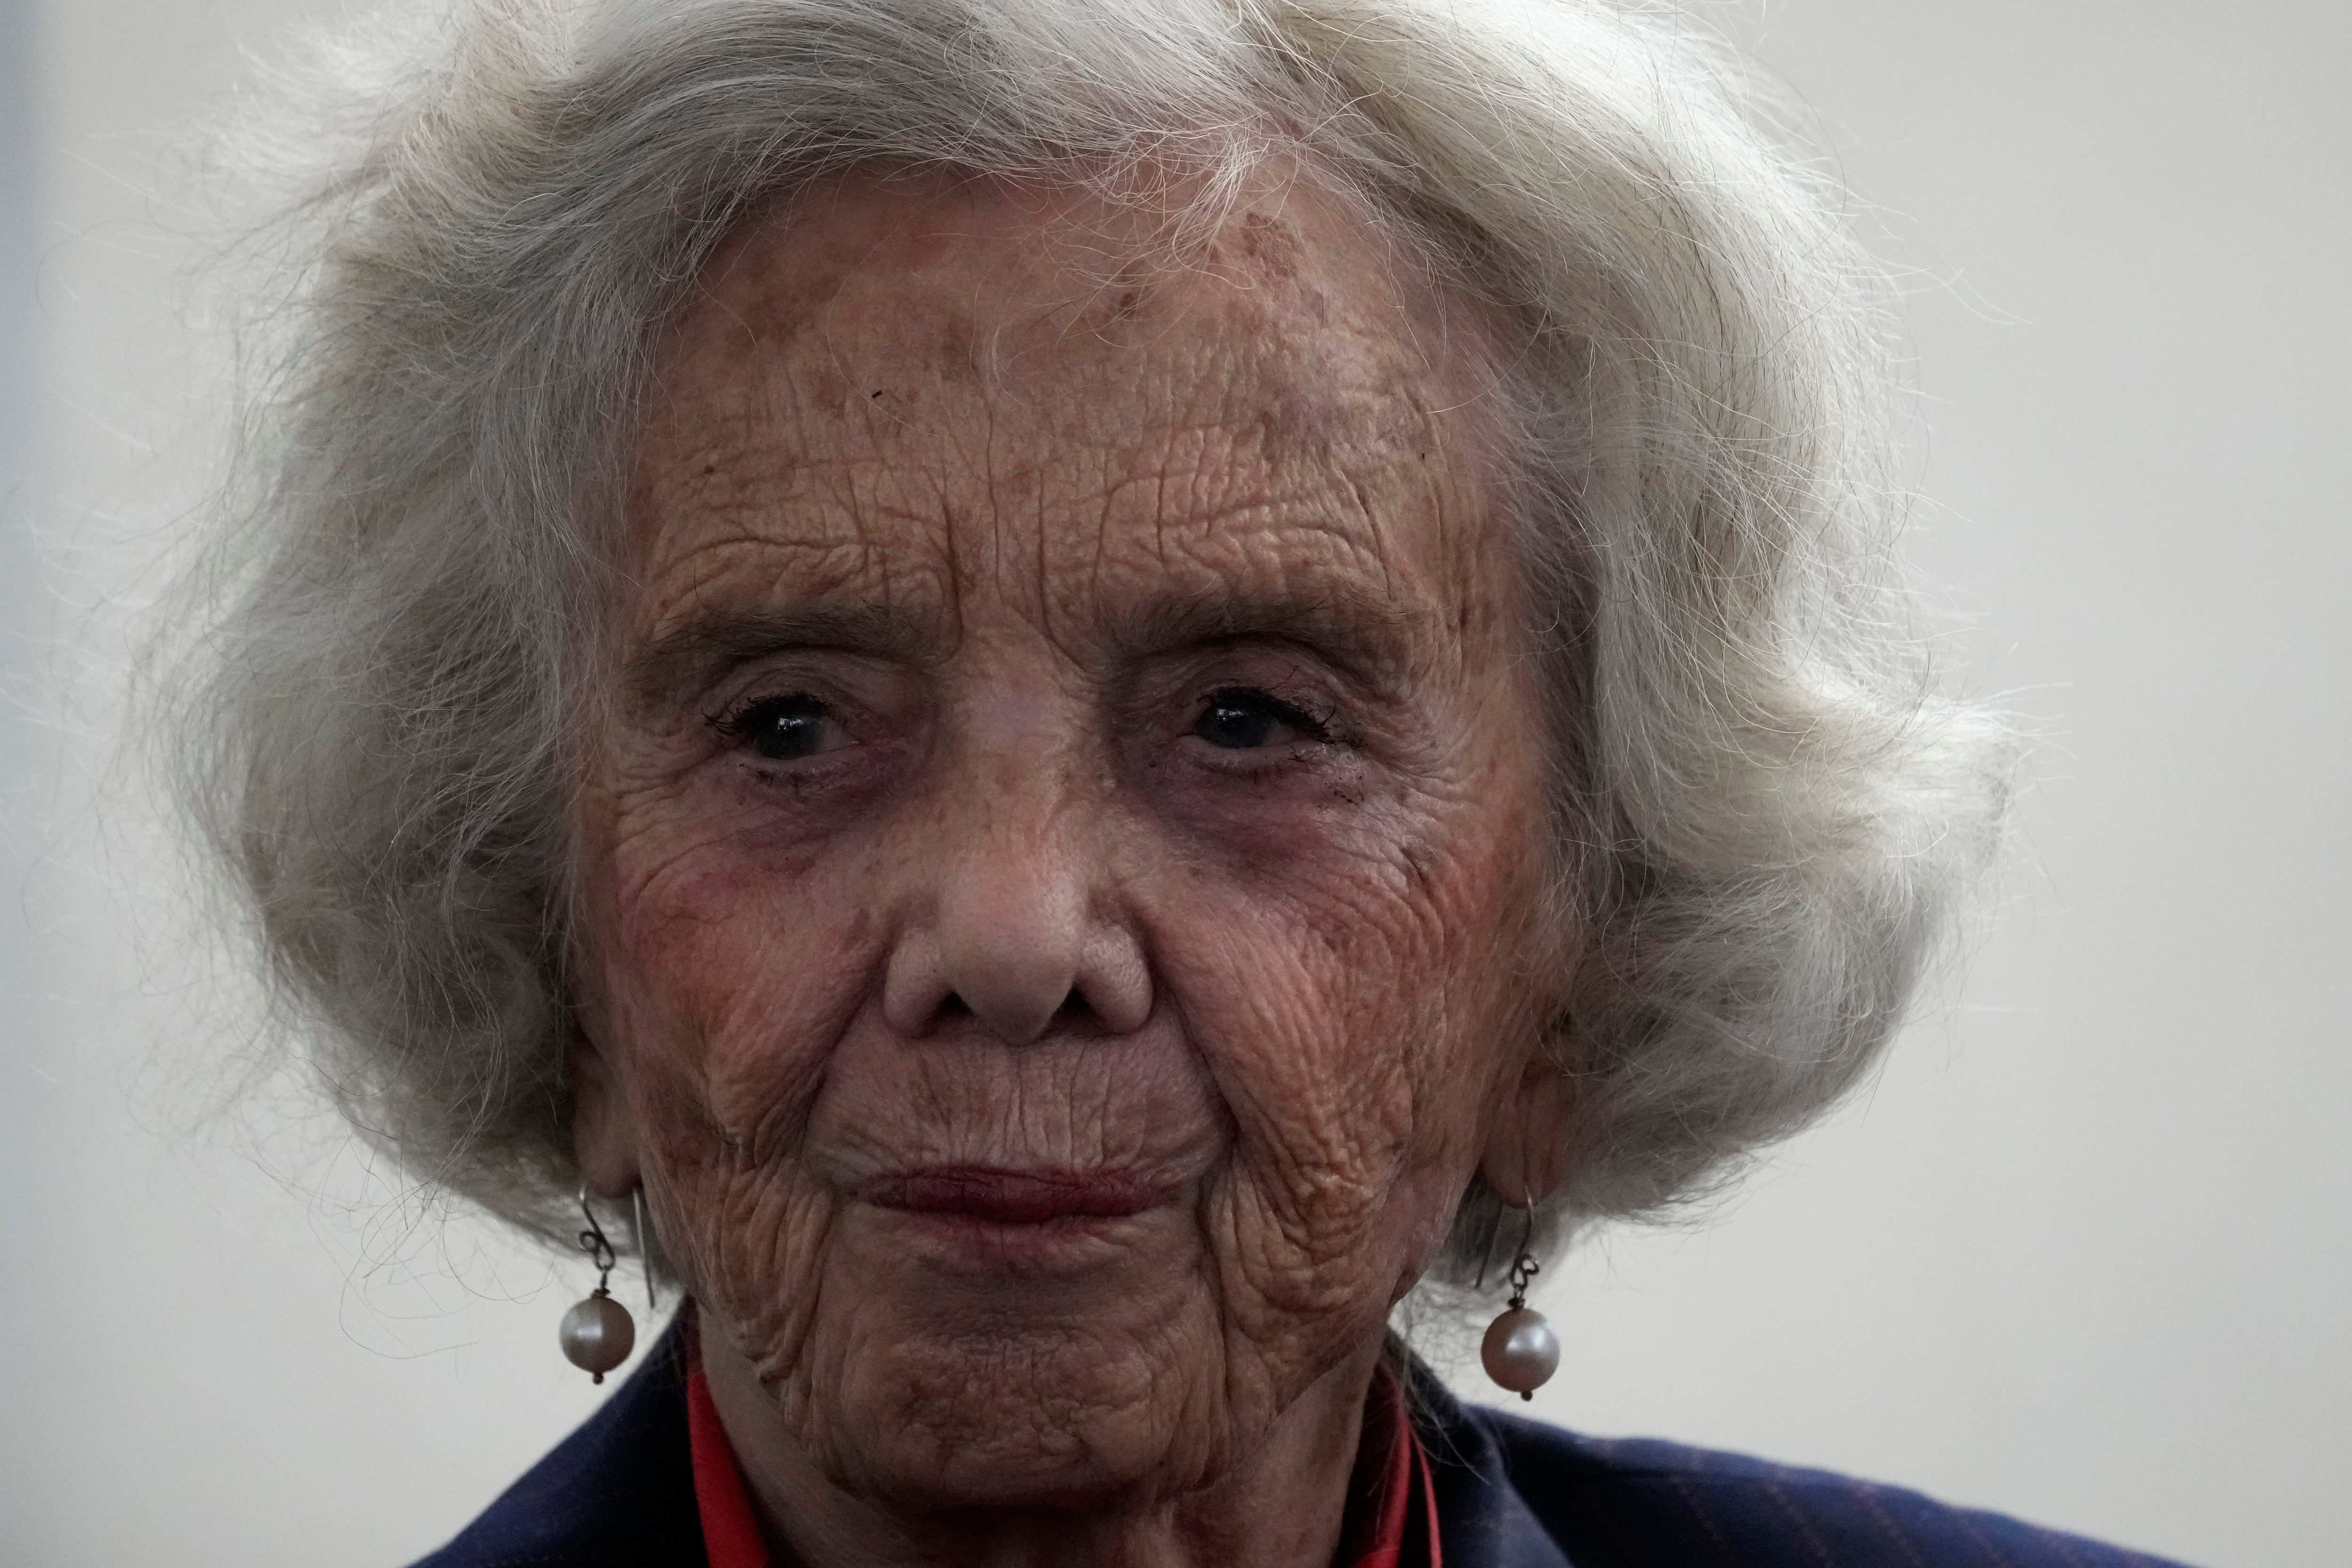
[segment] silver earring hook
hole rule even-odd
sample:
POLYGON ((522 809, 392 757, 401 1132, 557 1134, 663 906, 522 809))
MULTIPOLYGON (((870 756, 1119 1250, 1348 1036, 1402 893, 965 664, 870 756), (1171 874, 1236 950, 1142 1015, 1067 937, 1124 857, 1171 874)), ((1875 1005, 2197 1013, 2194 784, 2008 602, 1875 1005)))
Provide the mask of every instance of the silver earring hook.
MULTIPOLYGON (((1532 1260, 1529 1249, 1532 1238, 1532 1205, 1531 1191, 1523 1186, 1523 1234, 1510 1274, 1515 1287, 1519 1287, 1519 1259, 1532 1260)), ((1480 1266, 1473 1285, 1473 1289, 1481 1289, 1491 1260, 1495 1233, 1489 1233, 1482 1251, 1480 1266)), ((1537 1270, 1530 1268, 1530 1275, 1537 1270)))
POLYGON ((1513 1291, 1508 1304, 1514 1310, 1525 1307, 1528 1289, 1533 1279, 1540 1270, 1541 1266, 1531 1254, 1533 1211, 1531 1191, 1523 1187, 1523 1231, 1522 1239, 1508 1277, 1513 1291))
POLYGON ((658 1305, 652 1263, 653 1236, 647 1223, 643 1182, 631 1189, 635 1226, 645 1276, 649 1311, 658 1312, 658 1305))
POLYGON ((616 1261, 616 1255, 590 1205, 588 1192, 583 1183, 578 1193, 578 1203, 588 1227, 578 1235, 578 1245, 599 1270, 598 1294, 607 1294, 610 1273, 616 1261))

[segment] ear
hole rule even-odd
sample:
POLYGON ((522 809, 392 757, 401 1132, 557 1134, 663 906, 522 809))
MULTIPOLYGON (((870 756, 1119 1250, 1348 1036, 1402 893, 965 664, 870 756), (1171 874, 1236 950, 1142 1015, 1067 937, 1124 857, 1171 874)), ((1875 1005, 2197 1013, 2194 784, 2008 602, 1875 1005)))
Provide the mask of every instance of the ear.
POLYGON ((583 1182, 591 1192, 611 1200, 625 1197, 640 1184, 641 1171, 635 1126, 625 1090, 609 1053, 575 1016, 569 1040, 574 1152, 583 1182))
POLYGON ((1486 1139, 1478 1169, 1483 1183, 1507 1206, 1541 1202, 1559 1188, 1566 1177, 1566 1154, 1574 1107, 1570 1078, 1545 1041, 1530 1048, 1518 1072, 1502 1083, 1488 1111, 1486 1139))

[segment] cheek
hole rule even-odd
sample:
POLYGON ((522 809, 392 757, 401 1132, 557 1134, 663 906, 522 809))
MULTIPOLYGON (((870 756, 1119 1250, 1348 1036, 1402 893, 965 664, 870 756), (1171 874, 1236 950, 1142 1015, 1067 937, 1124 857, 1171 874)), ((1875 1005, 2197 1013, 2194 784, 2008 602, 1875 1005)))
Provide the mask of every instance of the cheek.
POLYGON ((1407 1283, 1439 1244, 1478 1153, 1480 1111, 1516 1034, 1510 1001, 1524 847, 1518 813, 1494 816, 1465 795, 1360 813, 1345 829, 1292 833, 1281 853, 1194 865, 1171 876, 1160 952, 1166 975, 1236 1124, 1232 1203, 1244 1212, 1238 1227, 1264 1233, 1250 1268, 1278 1304, 1298 1310, 1317 1298, 1364 1294, 1366 1270, 1407 1283))
MULTIPOLYGON (((729 1285, 817 1255, 829 1212, 815 1187, 801 1180, 789 1153, 800 1144, 832 1046, 866 997, 877 965, 875 921, 820 865, 789 874, 710 827, 688 796, 649 791, 593 796, 583 825, 583 927, 580 968, 590 994, 586 1013, 607 1060, 676 1265, 696 1294, 737 1295, 729 1285), (774 1254, 761 1260, 738 1255, 757 1238, 774 1254)), ((761 1289, 770 1301, 796 1293, 761 1289)))

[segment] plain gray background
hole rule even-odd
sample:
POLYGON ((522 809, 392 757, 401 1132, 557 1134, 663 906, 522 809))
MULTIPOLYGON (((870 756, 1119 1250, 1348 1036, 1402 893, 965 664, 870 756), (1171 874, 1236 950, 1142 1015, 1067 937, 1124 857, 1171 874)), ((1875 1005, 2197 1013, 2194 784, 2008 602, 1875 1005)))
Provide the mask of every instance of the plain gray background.
MULTIPOLYGON (((1958 612, 1948 651, 1975 691, 2005 694, 2043 733, 2012 853, 1966 954, 1868 1096, 1783 1154, 1705 1226, 1614 1237, 1546 1282, 1569 1355, 1537 1412, 1591 1431, 1664 1435, 1864 1473, 2216 1566, 2352 1562, 2343 1478, 2352 1456, 2352 945, 2345 449, 2350 8, 2315 0, 1789 0, 1718 13, 1801 93, 1909 285, 1924 426, 1917 560, 1958 612)), ((171 909, 160 852, 104 747, 150 559, 194 483, 219 374, 189 326, 186 124, 233 91, 295 0, 0 0, 0 1560, 30 1565, 397 1563, 441 1541, 594 1403, 553 1348, 554 1321, 585 1280, 437 1214, 325 1126, 268 1100, 224 1115, 217 994, 201 946, 156 951, 171 909)))

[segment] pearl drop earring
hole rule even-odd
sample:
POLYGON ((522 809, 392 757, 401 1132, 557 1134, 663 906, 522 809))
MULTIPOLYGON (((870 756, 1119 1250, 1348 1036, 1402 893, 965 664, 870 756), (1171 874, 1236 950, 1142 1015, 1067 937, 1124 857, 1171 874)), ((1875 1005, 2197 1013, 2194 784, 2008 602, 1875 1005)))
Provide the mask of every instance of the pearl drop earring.
POLYGON ((1507 1309, 1493 1321, 1483 1338, 1480 1359, 1493 1382, 1531 1402, 1534 1390, 1548 1382, 1557 1369, 1559 1357, 1559 1340, 1543 1314, 1527 1307, 1527 1288, 1540 1268, 1528 1250, 1532 1237, 1532 1201, 1523 1210, 1525 1220, 1522 1241, 1508 1275, 1512 1291, 1507 1309))
POLYGON ((579 1234, 578 1243, 600 1272, 599 1283, 591 1295, 573 1305, 566 1313, 560 1327, 560 1342, 563 1353, 574 1365, 592 1373, 593 1383, 601 1384, 606 1373, 625 1363, 634 1347, 635 1324, 628 1311, 609 1294, 609 1277, 617 1257, 593 1213, 584 1185, 578 1199, 588 1227, 579 1234))

